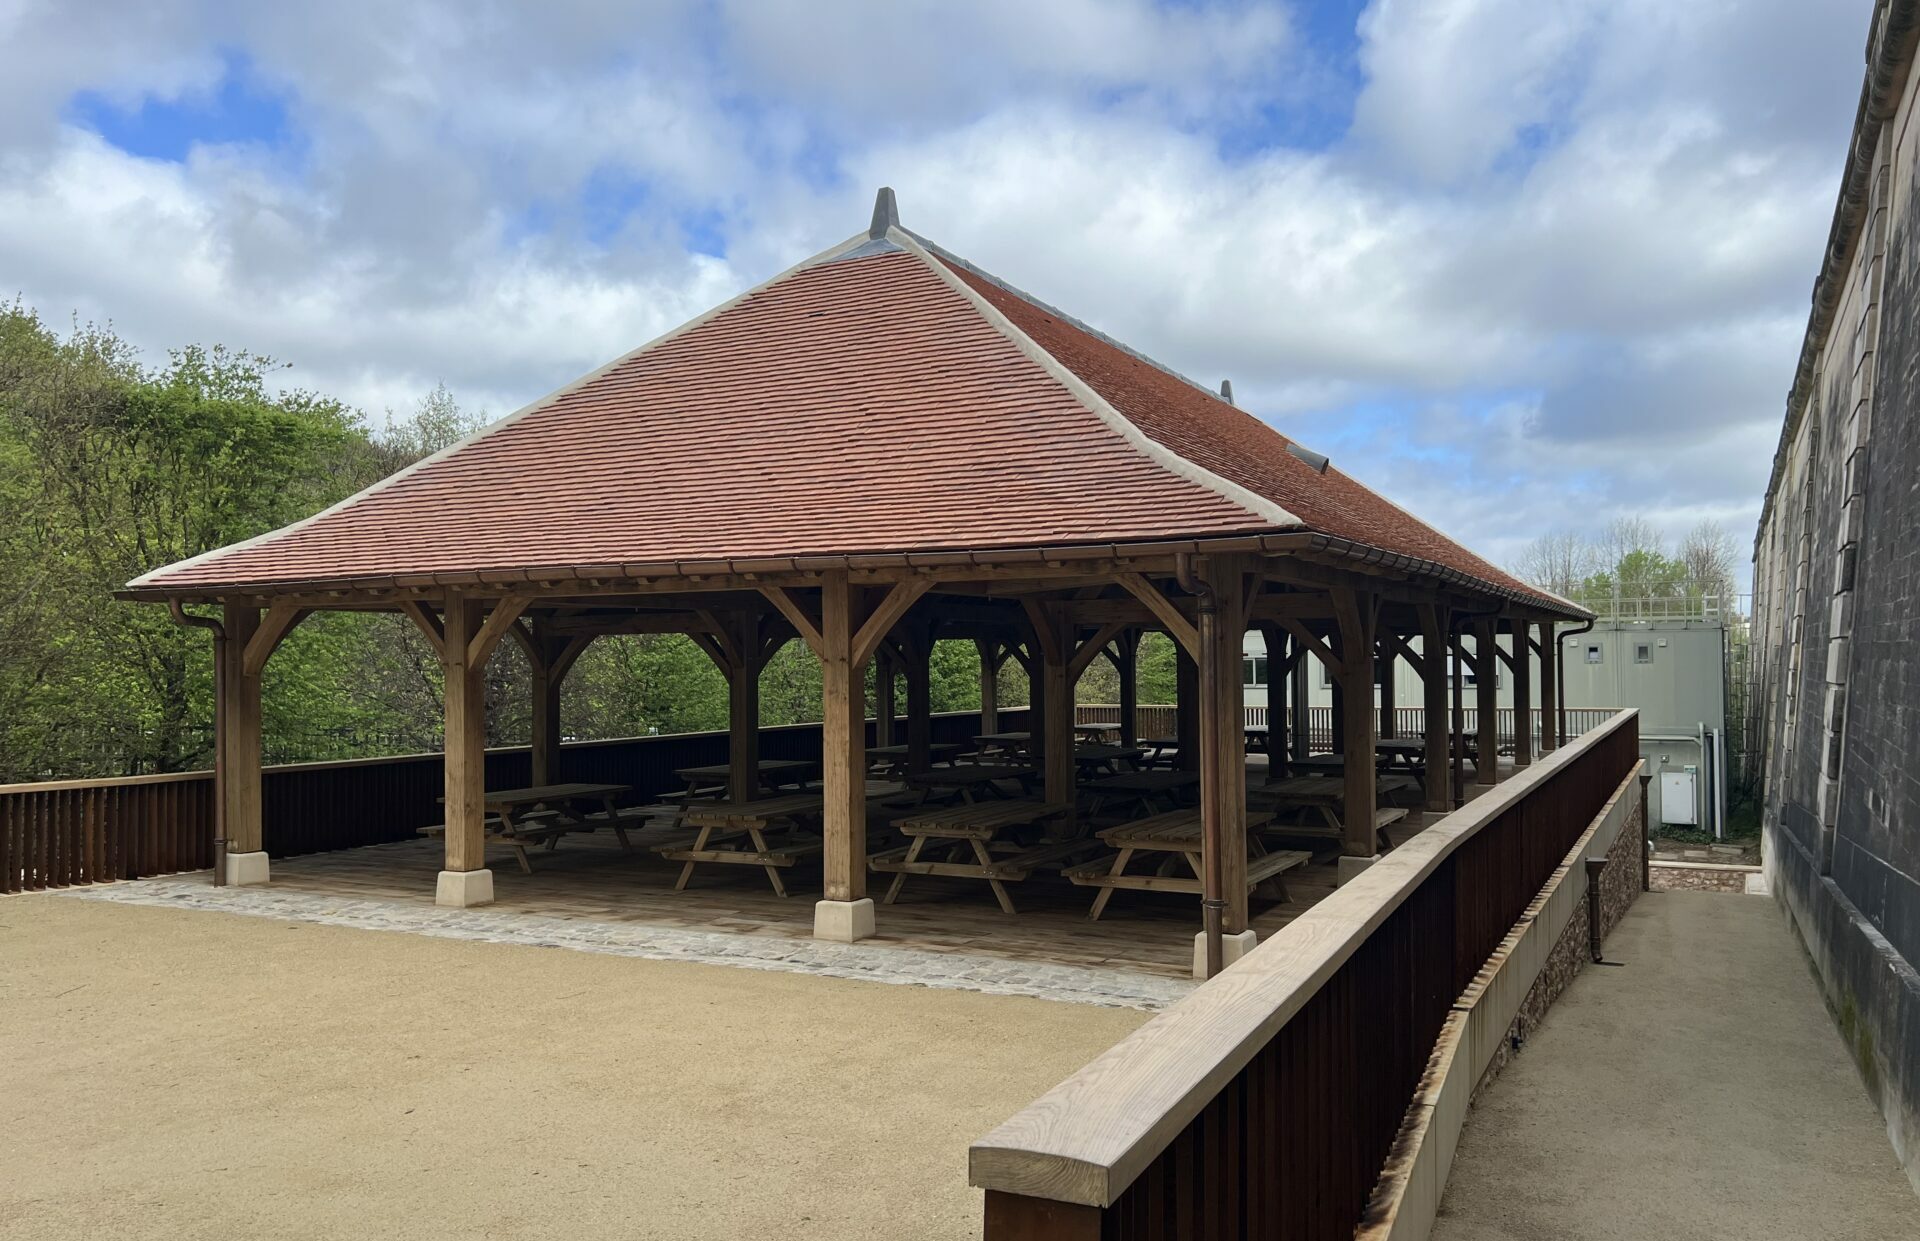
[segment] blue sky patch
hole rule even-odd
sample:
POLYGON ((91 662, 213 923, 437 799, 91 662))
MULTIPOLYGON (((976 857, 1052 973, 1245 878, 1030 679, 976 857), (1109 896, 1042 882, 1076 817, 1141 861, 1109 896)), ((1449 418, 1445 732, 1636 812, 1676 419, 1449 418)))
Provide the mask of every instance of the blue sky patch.
POLYGON ((170 99, 148 94, 132 105, 92 90, 75 93, 66 109, 69 120, 93 131, 118 149, 142 158, 183 163, 194 146, 242 144, 285 150, 296 145, 285 96, 262 82, 244 52, 223 51, 224 73, 212 91, 191 91, 170 99))

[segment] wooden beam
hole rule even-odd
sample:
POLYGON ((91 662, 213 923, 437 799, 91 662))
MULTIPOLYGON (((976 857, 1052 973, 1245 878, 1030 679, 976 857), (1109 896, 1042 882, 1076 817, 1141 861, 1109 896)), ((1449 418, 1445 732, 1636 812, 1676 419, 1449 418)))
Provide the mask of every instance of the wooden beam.
POLYGON ((871 657, 881 642, 918 599, 928 591, 933 584, 931 579, 922 578, 894 584, 872 612, 860 626, 854 640, 853 657, 856 666, 863 666, 871 657))
POLYGON ((430 645, 436 655, 444 655, 444 632, 441 622, 419 602, 414 600, 403 600, 398 603, 398 610, 411 619, 430 645))
POLYGON ((1042 657, 1046 662, 1066 664, 1069 656, 1059 631, 1063 622, 1058 611, 1050 611, 1047 602, 1033 598, 1026 598, 1021 601, 1042 657))
POLYGON ((1342 659, 1334 654, 1328 645, 1310 631, 1301 622, 1291 619, 1281 620, 1281 626, 1292 636, 1302 649, 1313 654, 1327 669, 1330 676, 1337 679, 1346 672, 1342 659))
POLYGON ((548 653, 529 627, 527 618, 524 614, 515 623, 509 631, 521 647, 528 660, 530 667, 538 671, 546 667, 548 653))
POLYGON ((581 635, 570 639, 560 648, 559 653, 551 657, 548 663, 549 674, 556 685, 564 679, 577 659, 593 641, 593 635, 581 635))
POLYGON ((491 656, 500 639, 504 637, 532 601, 529 596, 510 596, 499 601, 489 612, 483 625, 472 638, 467 651, 467 663, 477 668, 483 668, 491 656))
POLYGON ((1198 659, 1199 643, 1197 628, 1163 592, 1139 572, 1128 572, 1115 575, 1115 580, 1150 609, 1179 646, 1192 658, 1198 659))
POLYGON ((695 608, 694 613, 706 628, 706 632, 688 635, 705 649, 712 648, 709 653, 718 652, 713 656, 724 674, 743 664, 742 654, 727 624, 711 609, 695 608))
POLYGON ((310 614, 312 610, 284 604, 276 604, 269 608, 250 638, 246 640, 242 664, 244 675, 251 677, 260 676, 268 659, 288 633, 310 614))
POLYGON ((1124 623, 1110 622, 1099 629, 1093 637, 1080 644, 1070 659, 1068 672, 1070 681, 1077 681, 1096 658, 1100 656, 1114 639, 1128 627, 1124 623))
POLYGON ((760 587, 763 594, 793 626, 797 635, 813 650, 817 657, 824 659, 828 658, 828 651, 823 640, 822 619, 814 616, 787 587, 769 585, 760 587))

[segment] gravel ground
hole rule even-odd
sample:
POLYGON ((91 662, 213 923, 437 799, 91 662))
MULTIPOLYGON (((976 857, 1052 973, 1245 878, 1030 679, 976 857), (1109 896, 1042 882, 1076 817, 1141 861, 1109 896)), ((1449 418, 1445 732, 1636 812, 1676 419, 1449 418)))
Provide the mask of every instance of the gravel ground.
POLYGON ((970 1238, 979 1235, 979 1195, 966 1186, 966 1145, 1148 1018, 1145 1012, 1027 998, 397 933, 33 894, 0 902, 0 1238, 633 1238, 970 1238))

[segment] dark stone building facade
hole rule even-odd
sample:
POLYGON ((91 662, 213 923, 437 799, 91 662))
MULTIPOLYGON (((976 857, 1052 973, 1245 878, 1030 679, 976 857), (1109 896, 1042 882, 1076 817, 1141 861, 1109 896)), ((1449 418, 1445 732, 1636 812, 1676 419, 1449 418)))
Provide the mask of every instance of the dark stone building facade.
POLYGON ((1748 752, 1763 764, 1767 871, 1773 889, 1813 959, 1827 998, 1911 1179, 1920 1187, 1920 912, 1920 533, 1920 126, 1915 123, 1914 49, 1920 30, 1920 0, 1880 0, 1875 9, 1859 117, 1755 547, 1753 649, 1748 752))

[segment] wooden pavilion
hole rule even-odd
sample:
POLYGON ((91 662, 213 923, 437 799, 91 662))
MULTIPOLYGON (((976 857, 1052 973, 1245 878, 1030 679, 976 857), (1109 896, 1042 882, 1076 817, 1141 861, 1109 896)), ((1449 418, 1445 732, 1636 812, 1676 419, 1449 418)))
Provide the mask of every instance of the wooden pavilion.
MULTIPOLYGON (((122 597, 171 603, 178 618, 214 630, 219 672, 217 778, 226 882, 266 882, 260 791, 260 676, 277 643, 313 610, 399 611, 410 617, 440 656, 445 676, 445 857, 436 899, 457 907, 487 902, 481 672, 502 638, 520 641, 533 667, 533 784, 558 771, 560 683, 584 647, 600 634, 687 633, 713 658, 730 683, 730 797, 757 797, 758 675, 772 652, 797 637, 816 653, 823 673, 823 887, 814 934, 849 941, 869 935, 864 670, 877 658, 905 672, 908 770, 930 762, 929 656, 934 639, 973 639, 982 650, 983 731, 992 731, 994 670, 1011 657, 1031 674, 1034 750, 1049 803, 1075 803, 1074 683, 1096 658, 1119 668, 1125 739, 1133 741, 1134 651, 1143 630, 1167 632, 1180 651, 1182 761, 1199 775, 1216 961, 1249 946, 1241 640, 1250 627, 1264 633, 1275 678, 1320 661, 1336 685, 1336 749, 1371 756, 1376 743, 1375 691, 1390 729, 1393 661, 1405 659, 1423 675, 1428 808, 1452 809, 1463 769, 1448 721, 1462 706, 1460 669, 1477 670, 1479 780, 1491 781, 1498 742, 1492 664, 1504 661, 1514 680, 1513 762, 1531 761, 1534 704, 1551 711, 1556 623, 1586 617, 1578 607, 1513 579, 1234 405, 902 228, 885 189, 868 229, 440 453, 301 523, 143 575, 122 597), (184 612, 187 604, 219 604, 219 619, 184 612)), ((1376 853, 1374 762, 1345 763, 1343 853, 1366 860, 1376 853)), ((1271 753, 1304 753, 1275 711, 1271 753)))

